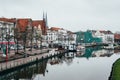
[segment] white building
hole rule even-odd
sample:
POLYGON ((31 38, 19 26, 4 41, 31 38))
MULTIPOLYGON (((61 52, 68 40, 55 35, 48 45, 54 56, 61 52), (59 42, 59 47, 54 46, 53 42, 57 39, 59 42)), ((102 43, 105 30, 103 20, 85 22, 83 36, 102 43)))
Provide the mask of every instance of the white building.
POLYGON ((10 22, 2 21, 0 21, 0 40, 2 40, 6 41, 8 36, 9 38, 7 39, 12 40, 14 39, 14 23, 10 22))
POLYGON ((96 37, 101 38, 103 43, 114 43, 114 34, 110 31, 106 31, 102 30, 104 31, 96 30, 98 31, 94 32, 93 37, 96 37))
POLYGON ((47 34, 46 39, 49 45, 53 47, 53 45, 57 45, 68 46, 70 44, 76 44, 76 34, 73 33, 62 28, 52 27, 51 28, 47 30, 47 34))
POLYGON ((52 47, 54 45, 52 44, 57 44, 58 42, 58 32, 59 31, 55 30, 48 29, 47 32, 46 38, 48 45, 49 43, 52 47))

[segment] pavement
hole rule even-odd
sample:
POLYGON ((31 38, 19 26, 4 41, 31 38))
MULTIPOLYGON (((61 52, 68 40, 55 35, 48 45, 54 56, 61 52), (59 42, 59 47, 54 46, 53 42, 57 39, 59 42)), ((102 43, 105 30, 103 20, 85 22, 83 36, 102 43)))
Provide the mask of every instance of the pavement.
POLYGON ((49 51, 49 49, 32 49, 32 50, 31 52, 28 48, 25 53, 23 50, 18 50, 18 52, 17 54, 15 50, 11 50, 8 55, 8 57, 2 55, 4 54, 0 52, 0 63, 3 63, 4 62, 13 60, 23 58, 27 56, 33 56, 45 53, 49 51))
POLYGON ((42 59, 40 58, 45 57, 49 54, 48 53, 44 53, 44 54, 32 56, 26 57, 22 57, 18 59, 5 61, 5 62, 0 63, 0 71, 6 70, 10 68, 24 64, 28 63, 32 61, 35 61, 37 59, 42 59))
MULTIPOLYGON (((22 53, 17 53, 11 56, 10 54, 9 57, 6 59, 6 57, 0 57, 0 72, 4 70, 6 70, 13 67, 28 63, 32 61, 36 61, 36 59, 41 59, 52 55, 54 54, 52 53, 57 54, 58 51, 57 51, 53 49, 44 49, 40 50, 33 50, 31 51, 27 50, 26 53, 28 56, 24 56, 26 55, 22 53), (50 50, 49 52, 47 51, 50 50)), ((9 53, 11 54, 13 53, 9 53)))

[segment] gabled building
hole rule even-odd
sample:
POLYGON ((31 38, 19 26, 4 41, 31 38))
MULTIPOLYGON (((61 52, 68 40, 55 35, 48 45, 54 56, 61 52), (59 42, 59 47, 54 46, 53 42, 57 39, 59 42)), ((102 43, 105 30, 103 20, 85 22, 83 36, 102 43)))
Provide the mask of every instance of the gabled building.
POLYGON ((120 33, 115 33, 114 36, 114 42, 120 44, 120 33))
POLYGON ((77 37, 76 33, 75 33, 71 31, 67 31, 68 40, 68 44, 74 44, 75 46, 76 42, 76 37, 77 37))
POLYGON ((55 47, 61 45, 64 47, 69 45, 70 44, 76 44, 76 34, 70 31, 66 30, 62 28, 56 27, 51 27, 51 28, 47 30, 47 34, 46 39, 49 45, 49 47, 55 47))
POLYGON ((9 40, 10 41, 14 39, 13 37, 14 35, 14 31, 15 21, 14 17, 13 19, 1 18, 0 19, 0 40, 4 41, 8 40, 7 41, 9 40))
POLYGON ((46 23, 45 24, 44 20, 34 20, 33 22, 32 20, 32 25, 34 29, 34 42, 36 42, 36 44, 40 45, 45 42, 45 35, 47 34, 47 30, 46 23))
POLYGON ((58 31, 62 28, 54 27, 49 28, 51 29, 47 29, 47 31, 46 40, 49 45, 49 47, 57 47, 58 45, 58 41, 59 43, 58 38, 59 32, 58 31))
POLYGON ((19 43, 23 45, 24 43, 26 46, 30 46, 32 44, 33 30, 32 23, 32 19, 28 18, 18 18, 20 19, 16 19, 16 23, 15 32, 15 37, 18 42, 19 43))
POLYGON ((88 30, 84 32, 82 31, 76 32, 77 36, 77 39, 76 37, 77 44, 80 43, 101 43, 102 41, 102 39, 98 37, 93 35, 93 30, 88 30))
POLYGON ((77 32, 76 33, 76 41, 77 45, 79 43, 85 43, 84 38, 85 36, 83 31, 79 31, 77 32))
POLYGON ((33 20, 32 23, 33 27, 39 28, 37 27, 41 28, 42 34, 42 35, 46 35, 47 33, 46 29, 47 31, 47 26, 45 20, 44 19, 42 20, 33 20))
POLYGON ((102 30, 98 30, 92 35, 98 37, 102 39, 102 43, 114 43, 114 35, 111 31, 107 30, 109 31, 102 30))
MULTIPOLYGON (((15 38, 15 40, 19 40, 20 43, 25 44, 22 42, 27 42, 26 46, 27 45, 31 45, 32 44, 33 36, 34 33, 34 37, 37 32, 37 37, 39 33, 40 37, 41 35, 44 42, 44 35, 46 35, 47 24, 46 20, 47 22, 46 18, 43 17, 43 20, 35 20, 33 21, 32 19, 28 18, 16 18, 18 19, 14 18, 0 18, 0 20, 1 22, 2 20, 1 25, 4 25, 5 27, 6 23, 10 25, 11 24, 13 24, 12 31, 13 32, 9 34, 12 34, 15 38)), ((9 26, 6 27, 11 28, 9 26)), ((10 28, 9 30, 11 30, 10 28)), ((4 30, 3 32, 5 32, 4 30)))

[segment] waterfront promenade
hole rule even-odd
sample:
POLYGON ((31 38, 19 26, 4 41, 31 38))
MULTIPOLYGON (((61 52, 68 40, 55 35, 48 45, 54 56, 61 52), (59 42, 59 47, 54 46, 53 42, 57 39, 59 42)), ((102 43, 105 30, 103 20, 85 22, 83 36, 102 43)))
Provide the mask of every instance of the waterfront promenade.
POLYGON ((49 49, 39 49, 35 50, 37 49, 32 49, 32 51, 31 51, 28 49, 27 48, 25 52, 22 50, 18 50, 18 52, 14 50, 11 50, 7 55, 7 57, 3 57, 3 55, 4 54, 0 53, 0 62, 3 62, 12 60, 17 59, 22 57, 31 56, 32 56, 40 54, 46 53, 51 49, 47 48, 49 49))
MULTIPOLYGON (((62 51, 56 51, 52 50, 54 51, 50 50, 48 53, 48 49, 42 49, 44 50, 39 51, 41 50, 38 50, 30 52, 29 51, 27 52, 26 50, 26 52, 28 56, 23 57, 16 59, 18 58, 10 60, 9 61, 9 57, 7 62, 6 60, 0 63, 0 75, 1 73, 2 72, 3 72, 7 70, 21 66, 32 62, 36 62, 35 61, 47 58, 57 55, 58 55, 65 52, 65 51, 60 50, 62 51)), ((14 55, 13 59, 15 57, 14 55)))

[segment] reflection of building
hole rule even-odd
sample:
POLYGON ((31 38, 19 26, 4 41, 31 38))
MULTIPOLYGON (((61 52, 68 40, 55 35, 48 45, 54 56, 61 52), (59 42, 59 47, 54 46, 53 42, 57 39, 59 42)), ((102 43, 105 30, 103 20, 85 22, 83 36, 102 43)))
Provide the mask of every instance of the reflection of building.
POLYGON ((100 47, 91 47, 89 48, 85 48, 84 53, 81 55, 76 56, 78 55, 75 56, 78 57, 84 57, 88 59, 88 58, 92 57, 92 53, 95 51, 101 50, 100 49, 100 47))
POLYGON ((36 75, 39 74, 43 74, 44 77, 45 75, 46 68, 47 64, 47 62, 45 59, 45 61, 34 64, 35 65, 28 66, 19 70, 17 70, 13 72, 12 72, 0 77, 0 80, 9 80, 7 79, 12 80, 12 79, 15 80, 22 80, 20 79, 24 80, 23 79, 27 80, 25 79, 29 80, 33 80, 33 77, 34 79, 36 75))
POLYGON ((81 50, 76 52, 76 57, 79 57, 85 54, 85 49, 86 48, 82 49, 81 50))
POLYGON ((65 60, 64 60, 68 66, 69 65, 73 62, 73 61, 75 54, 72 52, 68 52, 70 53, 66 53, 65 56, 65 60))
POLYGON ((114 53, 118 53, 119 55, 120 51, 119 49, 118 49, 114 49, 114 53))
POLYGON ((92 52, 92 56, 95 57, 104 57, 105 56, 110 57, 114 52, 114 50, 107 50, 101 49, 103 50, 94 51, 92 52))
POLYGON ((49 63, 52 65, 59 64, 61 62, 59 58, 55 57, 56 58, 49 59, 49 63))

